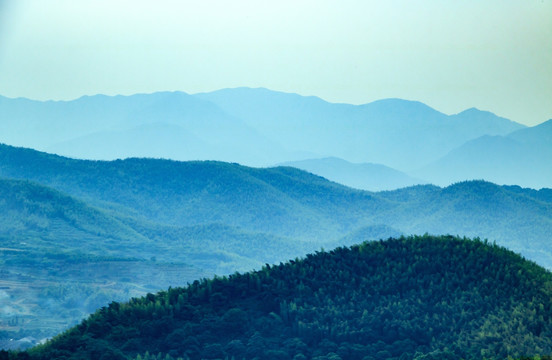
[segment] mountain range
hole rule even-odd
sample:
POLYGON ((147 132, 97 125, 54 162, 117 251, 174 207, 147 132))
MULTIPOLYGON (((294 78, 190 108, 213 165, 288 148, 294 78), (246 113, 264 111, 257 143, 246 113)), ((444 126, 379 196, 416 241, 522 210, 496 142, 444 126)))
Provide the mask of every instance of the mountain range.
POLYGON ((216 104, 226 112, 245 121, 249 126, 253 126, 262 134, 287 148, 318 154, 324 157, 333 156, 356 162, 367 162, 383 164, 404 171, 410 171, 436 160, 451 150, 470 140, 486 134, 491 135, 504 135, 524 127, 519 124, 487 112, 471 109, 455 115, 448 116, 420 102, 397 99, 385 99, 362 105, 337 104, 329 103, 319 98, 275 92, 265 89, 238 88, 221 90, 210 93, 197 95, 216 104))
POLYGON ((552 187, 549 181, 544 179, 552 179, 552 119, 537 126, 518 130, 504 136, 492 136, 486 135, 467 142, 461 146, 449 152, 446 156, 414 173, 421 176, 436 184, 443 185, 469 178, 475 179, 479 178, 498 183, 513 184, 521 184, 531 188, 552 187))
POLYGON ((508 186, 500 186, 484 181, 460 182, 445 188, 429 185, 421 185, 398 190, 374 193, 352 189, 291 167, 253 168, 231 163, 206 161, 186 162, 150 159, 131 159, 111 161, 75 160, 32 150, 0 145, 0 177, 34 181, 80 199, 95 207, 101 208, 128 226, 151 223, 167 226, 192 226, 218 223, 258 233, 271 234, 304 242, 314 242, 317 246, 337 241, 343 236, 364 227, 384 225, 408 234, 421 232, 462 234, 486 237, 518 251, 530 251, 535 248, 547 249, 550 208, 550 189, 534 190, 508 186))
MULTIPOLYGON (((333 104, 321 99, 260 89, 238 88, 193 95, 171 92, 125 96, 87 96, 71 101, 38 101, 0 97, 0 140, 11 145, 0 144, 0 274, 0 348, 25 348, 70 327, 109 301, 123 301, 171 286, 183 286, 197 279, 261 268, 325 249, 411 234, 448 234, 483 238, 518 252, 548 269, 552 268, 552 189, 552 120, 530 128, 475 108, 447 116, 421 103, 391 98, 363 105, 333 104)), ((533 339, 531 343, 544 349, 546 344, 533 339)), ((423 354, 434 348, 417 349, 423 354)))
MULTIPOLYGON (((362 105, 328 103, 320 98, 278 92, 265 89, 236 88, 192 95, 181 92, 164 92, 126 96, 87 96, 71 101, 38 101, 0 97, 0 141, 11 145, 29 147, 74 158, 108 160, 136 157, 162 158, 177 160, 217 160, 253 166, 264 166, 313 159, 338 158, 349 163, 376 164, 369 172, 351 168, 347 184, 374 191, 412 185, 411 179, 405 177, 400 181, 389 177, 390 168, 424 182, 445 186, 458 181, 480 179, 497 183, 535 188, 552 187, 550 157, 552 142, 546 141, 551 135, 550 127, 546 123, 530 128, 490 113, 472 108, 454 115, 446 115, 420 102, 397 99, 385 99, 362 105)), ((332 164, 318 163, 316 175, 332 174, 332 164)))
POLYGON ((171 160, 135 158, 111 161, 75 160, 30 149, 0 145, 0 209, 4 215, 0 232, 3 276, 0 295, 9 300, 7 310, 0 315, 0 331, 6 331, 4 339, 13 338, 15 333, 32 334, 37 338, 48 336, 80 320, 84 315, 109 300, 122 300, 169 286, 183 285, 198 278, 249 270, 300 256, 316 250, 405 234, 457 234, 488 239, 522 254, 548 268, 552 267, 550 245, 552 230, 552 189, 535 190, 513 186, 501 186, 482 181, 461 182, 444 188, 431 185, 420 185, 392 191, 370 192, 349 188, 293 167, 253 168, 231 163, 208 161, 179 162, 171 160))

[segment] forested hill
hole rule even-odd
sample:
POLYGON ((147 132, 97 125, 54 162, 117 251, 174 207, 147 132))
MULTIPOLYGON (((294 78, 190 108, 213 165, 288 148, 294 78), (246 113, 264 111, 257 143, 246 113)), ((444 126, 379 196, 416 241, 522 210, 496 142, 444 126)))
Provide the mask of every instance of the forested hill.
POLYGON ((199 281, 184 288, 174 288, 125 303, 111 303, 77 326, 29 352, 32 359, 131 359, 146 353, 161 353, 186 359, 337 359, 360 360, 383 359, 468 359, 516 357, 552 353, 552 274, 506 249, 483 241, 457 238, 424 236, 377 241, 315 254, 283 264, 265 267, 258 271, 199 281))
POLYGON ((5 179, 0 178, 0 212, 2 216, 0 220, 0 237, 3 247, 9 247, 18 246, 20 251, 34 251, 44 246, 51 247, 54 242, 56 250, 68 249, 81 251, 96 255, 128 255, 132 244, 147 240, 137 232, 100 210, 89 206, 85 203, 51 188, 30 181, 5 179), (19 241, 25 239, 27 246, 22 246, 19 241), (124 252, 120 249, 127 247, 124 252))
POLYGON ((291 236, 312 239, 319 237, 336 238, 347 232, 344 224, 357 221, 358 215, 350 216, 349 211, 352 207, 364 213, 373 211, 384 204, 369 193, 355 190, 330 182, 325 179, 294 168, 274 168, 262 169, 246 167, 231 163, 208 161, 181 162, 157 159, 131 159, 111 161, 95 161, 75 160, 27 149, 0 145, 0 176, 33 180, 80 198, 97 206, 105 207, 160 223, 180 226, 216 223, 242 227, 255 231, 269 232, 284 236, 291 236))
POLYGON ((106 209, 121 222, 136 229, 146 222, 171 226, 202 226, 216 223, 244 230, 251 233, 259 233, 311 243, 312 249, 335 246, 342 237, 369 228, 389 228, 388 234, 377 233, 377 237, 404 234, 455 234, 487 238, 531 258, 548 267, 552 267, 552 255, 549 244, 552 239, 552 189, 534 190, 503 186, 481 181, 463 182, 444 188, 429 185, 376 193, 354 190, 300 170, 286 167, 266 168, 253 168, 231 163, 204 161, 184 162, 156 159, 131 159, 112 161, 93 161, 75 160, 26 149, 0 145, 0 176, 31 180, 56 189, 100 208, 106 209))

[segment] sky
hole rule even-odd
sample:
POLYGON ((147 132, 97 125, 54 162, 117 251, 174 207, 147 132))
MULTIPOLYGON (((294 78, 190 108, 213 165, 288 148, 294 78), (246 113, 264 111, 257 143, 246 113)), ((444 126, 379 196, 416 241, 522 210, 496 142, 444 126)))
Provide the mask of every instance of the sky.
POLYGON ((399 98, 421 101, 449 115, 474 107, 532 126, 552 118, 552 0, 466 0, 462 1, 444 0, 342 0, 336 1, 312 0, 237 0, 157 1, 123 0, 0 0, 0 95, 45 100, 66 100, 99 93, 113 95, 177 90, 192 93, 243 86, 268 88, 273 90, 318 96, 328 101, 361 104, 385 98, 399 98))

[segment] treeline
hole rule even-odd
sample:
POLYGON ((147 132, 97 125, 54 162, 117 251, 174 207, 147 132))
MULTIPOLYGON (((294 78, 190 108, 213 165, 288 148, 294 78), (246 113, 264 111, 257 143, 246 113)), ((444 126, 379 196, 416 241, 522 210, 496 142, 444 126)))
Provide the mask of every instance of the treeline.
POLYGON ((471 240, 448 236, 440 237, 423 236, 364 243, 350 248, 338 248, 329 252, 320 251, 305 258, 274 266, 267 265, 258 271, 197 281, 184 288, 173 288, 124 303, 114 302, 98 311, 79 325, 27 353, 11 354, 9 358, 54 359, 138 359, 160 353, 159 358, 206 359, 333 359, 367 360, 378 359, 445 359, 504 358, 552 354, 552 275, 542 268, 499 246, 478 240, 471 240))

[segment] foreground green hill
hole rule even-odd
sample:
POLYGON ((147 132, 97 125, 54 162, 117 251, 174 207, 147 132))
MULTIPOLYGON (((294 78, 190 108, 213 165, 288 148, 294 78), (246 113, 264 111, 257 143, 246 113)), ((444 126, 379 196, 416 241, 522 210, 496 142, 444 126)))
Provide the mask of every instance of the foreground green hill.
POLYGON ((552 353, 552 274, 506 249, 486 242, 456 238, 423 236, 378 241, 316 254, 258 271, 199 281, 184 288, 174 288, 125 303, 111 303, 80 324, 43 345, 28 351, 32 359, 128 359, 150 352, 193 359, 401 359, 507 358, 552 353))

